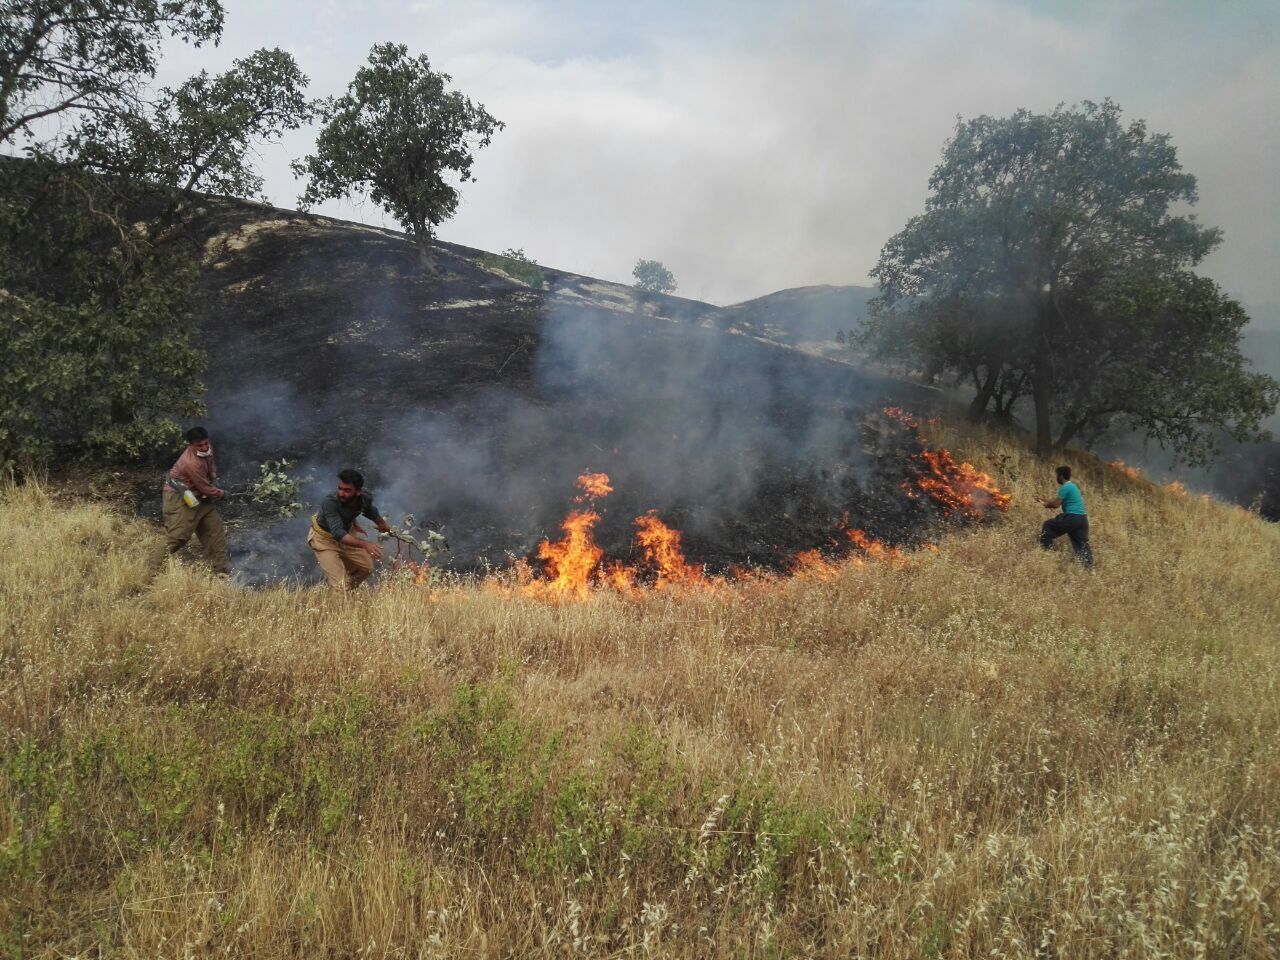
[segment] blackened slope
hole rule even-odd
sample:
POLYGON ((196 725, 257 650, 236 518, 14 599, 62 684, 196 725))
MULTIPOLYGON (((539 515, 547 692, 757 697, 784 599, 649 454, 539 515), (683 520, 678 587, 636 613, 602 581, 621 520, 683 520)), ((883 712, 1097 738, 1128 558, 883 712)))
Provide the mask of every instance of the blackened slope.
POLYGON ((898 540, 915 534, 896 503, 901 470, 880 471, 862 445, 859 425, 866 412, 891 401, 920 405, 923 398, 902 383, 809 355, 736 323, 732 312, 676 297, 639 294, 631 288, 548 269, 546 290, 534 291, 482 265, 482 251, 439 243, 432 274, 423 272, 415 247, 395 233, 267 208, 214 204, 203 223, 206 258, 199 324, 209 356, 209 424, 219 438, 220 460, 235 483, 246 480, 257 462, 284 456, 312 466, 327 488, 333 469, 362 465, 385 507, 448 523, 458 564, 466 566, 528 553, 543 536, 555 536, 581 469, 609 471, 618 491, 604 503, 600 539, 613 555, 626 551, 635 517, 653 508, 683 530, 691 558, 721 566, 752 561, 775 565, 797 550, 824 544, 843 512, 879 536, 898 540))

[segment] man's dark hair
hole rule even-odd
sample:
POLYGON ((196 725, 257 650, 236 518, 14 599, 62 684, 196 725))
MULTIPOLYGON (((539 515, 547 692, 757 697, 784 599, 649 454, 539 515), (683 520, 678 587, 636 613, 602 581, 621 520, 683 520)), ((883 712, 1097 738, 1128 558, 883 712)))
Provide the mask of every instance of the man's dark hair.
POLYGON ((341 482, 352 485, 358 490, 363 490, 364 476, 358 471, 352 468, 348 468, 340 471, 337 476, 341 482))
POLYGON ((1064 482, 1071 479, 1072 472, 1070 466, 1062 465, 1056 468, 1056 475, 1064 482))
POLYGON ((185 432, 185 440, 190 444, 197 443, 208 438, 210 433, 202 426, 194 426, 185 432))

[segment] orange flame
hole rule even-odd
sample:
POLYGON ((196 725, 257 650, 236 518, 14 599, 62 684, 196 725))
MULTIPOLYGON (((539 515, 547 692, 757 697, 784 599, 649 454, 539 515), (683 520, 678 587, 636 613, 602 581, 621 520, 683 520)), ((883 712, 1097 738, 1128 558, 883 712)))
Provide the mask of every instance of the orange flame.
POLYGON ((916 486, 939 506, 946 517, 958 513, 968 519, 979 520, 990 506, 1002 511, 1008 510, 1012 497, 999 489, 993 478, 966 462, 957 463, 946 449, 934 450, 925 449, 916 455, 917 462, 923 465, 926 471, 916 479, 916 486))
POLYGON ((651 511, 635 520, 637 531, 635 540, 649 563, 656 568, 658 586, 705 584, 705 577, 700 569, 687 563, 681 547, 681 533, 669 527, 657 516, 656 511, 651 511))
POLYGON ((594 574, 605 553, 594 541, 592 534, 593 528, 600 518, 599 514, 590 510, 576 510, 571 512, 562 525, 565 536, 555 543, 545 540, 540 543, 537 552, 538 557, 545 562, 549 580, 530 583, 525 589, 527 593, 537 594, 544 593, 553 597, 574 596, 580 598, 586 598, 594 574))
POLYGON ((1177 496, 1186 496, 1189 492, 1187 487, 1181 482, 1176 479, 1165 485, 1165 490, 1177 496))
POLYGON ((920 493, 927 495, 941 510, 945 518, 957 514, 971 520, 981 519, 990 507, 1006 512, 1012 501, 1011 495, 999 489, 995 479, 966 462, 957 462, 947 449, 930 449, 920 432, 918 423, 912 415, 896 407, 886 407, 884 411, 885 415, 902 423, 909 428, 923 448, 914 458, 923 469, 913 485, 909 481, 902 484, 902 489, 911 499, 918 499, 920 493))
POLYGON ((918 422, 913 416, 899 407, 893 406, 884 408, 884 414, 889 417, 902 423, 913 430, 918 430, 918 422))
POLYGON ((635 587, 634 571, 622 564, 617 562, 606 565, 602 573, 602 579, 605 584, 622 593, 630 593, 635 587))
POLYGON ((1109 465, 1116 469, 1132 480, 1138 480, 1142 479, 1142 471, 1137 467, 1126 465, 1123 460, 1112 460, 1109 465))
POLYGON ((575 498, 575 502, 580 503, 607 496, 614 491, 608 475, 604 473, 585 472, 576 479, 576 485, 584 492, 575 498))
POLYGON ((406 583, 415 586, 429 585, 430 573, 430 565, 424 562, 420 564, 411 559, 396 558, 391 562, 389 570, 390 576, 382 582, 381 588, 389 592, 394 592, 398 583, 406 583))
MULTIPOLYGON (((593 510, 573 510, 561 525, 565 537, 554 543, 544 539, 538 546, 537 555, 545 564, 548 579, 523 582, 521 589, 527 595, 542 595, 555 598, 570 596, 585 599, 605 553, 594 541, 592 533, 601 516, 593 510)), ((606 496, 613 491, 608 474, 585 471, 576 479, 576 486, 583 492, 573 500, 578 503, 606 496)), ((526 565, 522 581, 530 576, 526 565)))
POLYGON ((838 565, 829 561, 817 548, 800 552, 791 559, 789 568, 792 575, 799 578, 823 580, 831 580, 840 574, 838 565))
POLYGON ((873 560, 889 562, 895 565, 905 563, 906 558, 897 547, 890 546, 868 535, 862 529, 848 529, 845 533, 850 542, 859 550, 868 557, 873 560))

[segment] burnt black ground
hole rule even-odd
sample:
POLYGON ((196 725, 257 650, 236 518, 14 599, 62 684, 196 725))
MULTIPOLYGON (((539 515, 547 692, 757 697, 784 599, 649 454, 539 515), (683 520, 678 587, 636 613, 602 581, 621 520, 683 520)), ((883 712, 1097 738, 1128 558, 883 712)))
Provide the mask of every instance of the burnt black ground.
MULTIPOLYGON (((908 464, 907 440, 885 450, 884 435, 865 426, 889 402, 924 412, 937 402, 936 393, 798 349, 742 308, 721 308, 676 297, 639 294, 630 288, 547 268, 545 290, 535 291, 482 264, 482 250, 437 244, 429 272, 407 239, 392 232, 248 204, 214 202, 201 224, 205 255, 198 320, 202 345, 209 355, 207 418, 227 485, 245 484, 265 459, 289 458, 318 479, 306 492, 312 503, 331 487, 336 469, 358 465, 385 512, 414 514, 445 526, 452 542, 451 564, 468 570, 531 554, 541 537, 556 537, 583 469, 609 472, 617 492, 601 502, 600 541, 614 558, 627 556, 635 517, 652 509, 684 533, 688 556, 717 570, 736 563, 778 567, 799 550, 830 544, 841 517, 892 543, 918 539, 936 519, 898 490, 908 464)), ((303 520, 277 526, 233 503, 233 558, 252 577, 310 572, 303 520)))

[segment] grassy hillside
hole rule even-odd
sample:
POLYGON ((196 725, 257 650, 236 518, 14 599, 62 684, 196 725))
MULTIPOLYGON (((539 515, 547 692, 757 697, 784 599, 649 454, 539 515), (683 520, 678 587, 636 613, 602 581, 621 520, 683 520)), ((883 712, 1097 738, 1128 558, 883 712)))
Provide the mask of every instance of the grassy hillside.
POLYGON ((0 604, 7 622, 0 640, 0 945, 13 956, 459 957, 490 956, 1267 957, 1280 950, 1280 711, 1278 654, 1280 529, 1240 510, 1155 488, 1089 461, 1075 461, 1091 508, 1099 570, 1087 575, 1065 553, 1034 549, 1045 468, 996 435, 933 428, 938 439, 1000 476, 1016 498, 1004 523, 954 535, 900 563, 852 563, 821 575, 554 605, 520 597, 502 580, 367 592, 345 603, 317 590, 243 591, 175 565, 149 585, 142 558, 157 534, 149 525, 39 489, 6 490, 0 499, 0 604))

